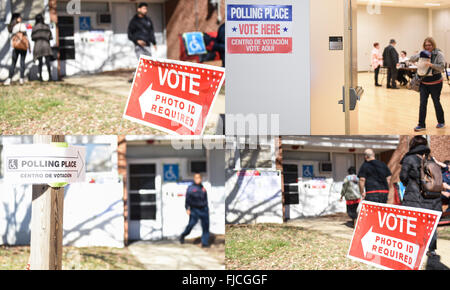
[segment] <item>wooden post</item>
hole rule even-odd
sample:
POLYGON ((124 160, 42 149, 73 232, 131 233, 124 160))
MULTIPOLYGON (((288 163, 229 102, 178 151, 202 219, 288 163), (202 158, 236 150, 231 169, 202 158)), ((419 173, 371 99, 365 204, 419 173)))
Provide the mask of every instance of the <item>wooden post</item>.
POLYGON ((123 135, 119 135, 118 138, 118 168, 119 174, 123 179, 123 194, 124 216, 124 245, 128 247, 128 202, 127 179, 127 161, 126 156, 127 146, 126 137, 123 135))
POLYGON ((280 171, 281 175, 281 183, 282 203, 282 208, 283 222, 287 222, 286 213, 285 195, 284 188, 284 182, 283 161, 283 155, 282 142, 282 138, 280 135, 279 137, 275 138, 275 145, 277 149, 276 154, 277 152, 276 159, 276 169, 280 171))
MULTIPOLYGON (((62 270, 62 249, 63 227, 63 214, 64 188, 53 188, 45 184, 37 184, 32 186, 32 206, 31 229, 30 256, 30 269, 35 270, 62 270)), ((64 136, 59 135, 53 136, 34 136, 34 143, 64 142, 64 136)))

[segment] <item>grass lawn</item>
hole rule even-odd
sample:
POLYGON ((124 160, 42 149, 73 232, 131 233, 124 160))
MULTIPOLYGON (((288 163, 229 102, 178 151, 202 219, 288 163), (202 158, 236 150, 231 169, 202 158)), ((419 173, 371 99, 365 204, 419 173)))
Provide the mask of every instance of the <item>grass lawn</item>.
MULTIPOLYGON (((63 247, 63 264, 62 268, 65 270, 120 270, 145 269, 143 265, 125 248, 89 247, 87 248, 63 247)), ((12 247, 0 246, 0 270, 20 270, 25 269, 29 258, 29 246, 16 246, 12 247)))
POLYGON ((310 231, 297 227, 287 225, 267 224, 260 224, 256 225, 227 225, 226 232, 226 246, 225 250, 226 264, 227 269, 234 270, 322 270, 338 269, 342 270, 365 269, 375 269, 362 263, 359 263, 349 259, 346 256, 349 246, 349 242, 347 239, 332 237, 316 231, 310 231))
POLYGON ((89 135, 126 134, 153 134, 160 132, 147 127, 121 119, 127 99, 113 94, 108 94, 98 89, 72 85, 60 82, 43 83, 37 82, 28 82, 21 86, 17 85, 6 87, 0 85, 0 135, 58 134, 89 135))

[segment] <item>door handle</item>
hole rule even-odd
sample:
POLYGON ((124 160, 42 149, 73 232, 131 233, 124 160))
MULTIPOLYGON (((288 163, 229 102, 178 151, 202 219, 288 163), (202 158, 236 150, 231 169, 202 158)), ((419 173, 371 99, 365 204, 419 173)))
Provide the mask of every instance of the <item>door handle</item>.
MULTIPOLYGON (((364 94, 364 89, 360 86, 355 87, 357 88, 350 88, 350 109, 351 111, 355 110, 357 102, 358 101, 360 101, 363 94, 364 94)), ((343 105, 343 112, 345 112, 345 87, 343 87, 342 94, 342 99, 338 101, 338 104, 343 105)))

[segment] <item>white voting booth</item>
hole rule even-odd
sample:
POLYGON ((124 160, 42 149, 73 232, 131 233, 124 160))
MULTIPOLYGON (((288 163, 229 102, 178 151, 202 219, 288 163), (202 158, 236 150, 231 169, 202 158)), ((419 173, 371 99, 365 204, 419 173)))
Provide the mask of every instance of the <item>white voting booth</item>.
POLYGON ((234 224, 243 223, 283 223, 282 204, 281 181, 281 173, 277 171, 244 170, 242 171, 233 171, 225 186, 226 192, 226 223, 234 224))

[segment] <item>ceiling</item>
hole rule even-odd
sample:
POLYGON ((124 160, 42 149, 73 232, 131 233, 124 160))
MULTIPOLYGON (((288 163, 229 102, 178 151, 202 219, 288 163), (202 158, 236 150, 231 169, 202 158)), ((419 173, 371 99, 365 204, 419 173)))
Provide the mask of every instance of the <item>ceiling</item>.
POLYGON ((357 0, 359 5, 360 4, 365 4, 372 3, 381 2, 381 5, 385 6, 406 7, 430 8, 445 8, 450 7, 450 0, 357 0), (438 5, 428 5, 430 4, 440 4, 438 5))

